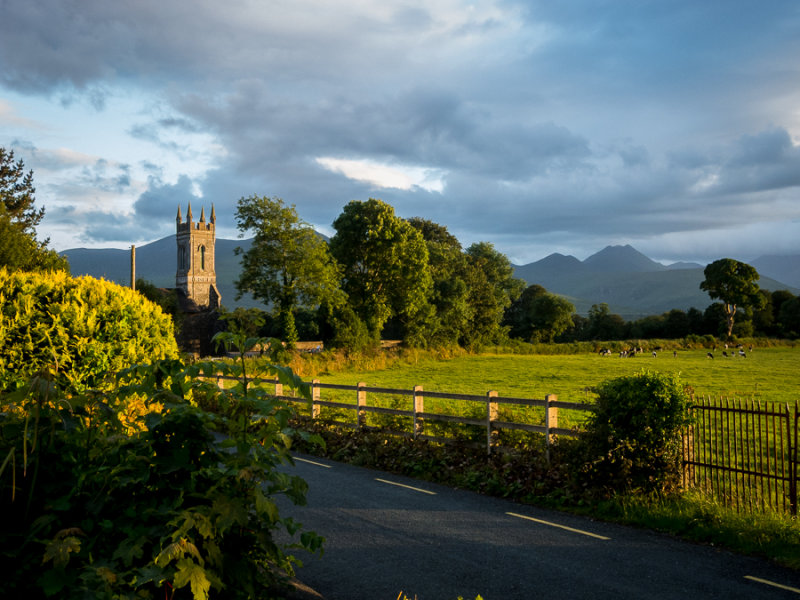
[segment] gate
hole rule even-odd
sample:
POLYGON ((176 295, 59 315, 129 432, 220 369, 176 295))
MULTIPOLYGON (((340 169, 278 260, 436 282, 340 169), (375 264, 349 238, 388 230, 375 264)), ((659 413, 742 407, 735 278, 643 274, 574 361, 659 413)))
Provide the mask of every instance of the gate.
POLYGON ((754 400, 714 400, 703 398, 690 408, 695 423, 683 433, 683 483, 685 489, 696 489, 741 513, 770 510, 797 515, 798 405, 762 403, 754 400))

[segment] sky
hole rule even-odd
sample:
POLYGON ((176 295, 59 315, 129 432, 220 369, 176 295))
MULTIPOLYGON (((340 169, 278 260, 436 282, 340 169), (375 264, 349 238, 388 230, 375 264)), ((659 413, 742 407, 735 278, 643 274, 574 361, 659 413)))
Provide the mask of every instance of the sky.
POLYGON ((255 195, 281 198, 319 231, 333 235, 332 223, 349 201, 376 198, 389 202, 401 218, 419 216, 446 226, 465 246, 486 240, 519 265, 559 252, 583 259, 608 245, 630 244, 655 260, 709 262, 725 256, 746 261, 767 254, 800 254, 800 4, 795 1, 545 0, 351 0, 343 3, 318 0, 135 0, 0 0, 0 144, 34 171, 37 205, 47 208, 38 233, 56 249, 141 245, 174 234, 177 206, 216 207, 218 237, 237 238, 235 211, 238 199, 255 195))

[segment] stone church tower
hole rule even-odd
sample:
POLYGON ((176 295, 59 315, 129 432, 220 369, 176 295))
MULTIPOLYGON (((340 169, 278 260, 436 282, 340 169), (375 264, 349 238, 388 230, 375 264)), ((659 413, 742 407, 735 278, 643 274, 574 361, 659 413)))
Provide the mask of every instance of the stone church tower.
POLYGON ((182 291, 186 298, 192 301, 200 308, 216 309, 220 307, 221 297, 216 285, 215 262, 215 224, 216 218, 213 203, 211 209, 210 219, 207 223, 203 206, 199 222, 193 222, 191 204, 189 203, 185 222, 183 222, 180 205, 178 209, 176 223, 177 257, 176 288, 182 291))

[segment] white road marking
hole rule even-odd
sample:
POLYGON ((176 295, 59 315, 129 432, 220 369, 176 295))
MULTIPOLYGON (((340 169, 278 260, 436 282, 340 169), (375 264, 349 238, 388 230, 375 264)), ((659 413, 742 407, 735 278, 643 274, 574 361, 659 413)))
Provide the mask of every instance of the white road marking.
POLYGON ((777 588, 793 592, 800 595, 800 589, 780 584, 764 579, 759 578, 752 576, 747 575, 743 578, 777 588))
POLYGON ((376 477, 376 481, 404 488, 423 493, 430 495, 436 495, 436 492, 431 491, 418 488, 403 484, 382 479, 376 477))
POLYGON ((519 518, 562 529, 572 532, 592 537, 603 540, 610 540, 611 538, 585 531, 554 523, 519 514, 510 512, 506 512, 507 515, 519 518))
POLYGON ((292 457, 294 460, 326 468, 332 468, 331 465, 328 465, 317 462, 310 460, 297 457, 292 457))

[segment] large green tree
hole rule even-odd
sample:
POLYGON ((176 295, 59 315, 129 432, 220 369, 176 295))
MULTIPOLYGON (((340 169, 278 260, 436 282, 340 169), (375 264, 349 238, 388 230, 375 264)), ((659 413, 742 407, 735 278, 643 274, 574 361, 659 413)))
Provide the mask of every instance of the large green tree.
POLYGON ((239 278, 235 283, 239 298, 246 291, 271 306, 280 324, 283 338, 290 343, 297 341, 297 332, 294 323, 294 310, 300 307, 314 307, 324 303, 336 303, 340 301, 339 269, 329 252, 326 243, 309 224, 300 219, 294 206, 286 206, 281 199, 254 195, 238 201, 236 213, 237 226, 242 237, 248 232, 254 234, 252 245, 246 252, 240 247, 235 250, 236 254, 242 256, 242 268, 239 278))
POLYGON ((13 152, 0 147, 0 266, 13 270, 69 270, 68 261, 47 247, 49 240, 40 241, 36 240, 36 228, 44 214, 44 208, 35 208, 35 191, 32 171, 25 172, 23 160, 15 161, 13 152))
POLYGON ((554 338, 573 326, 572 316, 574 312, 574 306, 566 299, 548 292, 544 287, 534 284, 525 289, 518 299, 514 301, 506 313, 505 321, 511 328, 509 335, 533 342, 552 342, 554 338))
POLYGON ((625 338, 627 328, 626 323, 620 315, 610 312, 609 306, 605 303, 591 305, 588 314, 587 334, 589 340, 619 340, 625 338))
POLYGON ((427 309, 432 282, 429 265, 427 247, 422 235, 406 221, 397 216, 389 204, 377 199, 363 201, 350 201, 333 223, 336 233, 330 241, 330 251, 343 270, 342 287, 354 312, 364 323, 373 339, 378 339, 389 319, 394 318, 404 332, 404 340, 413 337, 415 333, 413 328, 421 312, 427 309))
POLYGON ((462 343, 468 347, 477 347, 501 341, 507 333, 507 329, 501 325, 505 311, 515 299, 519 297, 525 287, 525 281, 513 277, 513 267, 507 257, 495 249, 490 242, 477 242, 466 249, 469 316, 467 328, 462 343))
POLYGON ((708 293, 711 298, 721 300, 725 316, 727 337, 731 337, 735 321, 735 317, 738 309, 749 307, 760 309, 765 299, 759 293, 759 285, 755 282, 759 279, 759 275, 755 268, 748 264, 729 258, 724 258, 707 265, 704 271, 705 278, 699 287, 708 293))
POLYGON ((430 300, 431 310, 424 328, 420 330, 424 335, 425 344, 429 346, 445 346, 458 344, 468 326, 469 314, 469 292, 466 280, 467 260, 460 243, 456 237, 449 233, 446 227, 420 217, 414 217, 408 220, 409 224, 421 233, 427 245, 432 285, 430 300))

